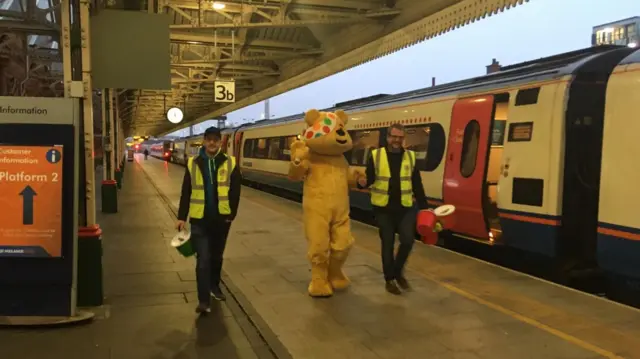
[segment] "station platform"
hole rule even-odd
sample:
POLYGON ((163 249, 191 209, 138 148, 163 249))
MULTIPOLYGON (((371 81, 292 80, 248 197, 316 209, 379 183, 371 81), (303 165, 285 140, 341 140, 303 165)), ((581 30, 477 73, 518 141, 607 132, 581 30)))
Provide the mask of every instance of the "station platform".
POLYGON ((200 319, 194 311, 197 301, 194 267, 195 260, 182 258, 168 243, 175 233, 174 226, 175 221, 165 203, 148 180, 140 166, 129 162, 124 173, 123 187, 119 194, 119 212, 115 214, 101 214, 100 197, 101 169, 97 170, 97 209, 98 221, 102 229, 105 305, 95 308, 86 308, 97 314, 92 322, 77 326, 45 328, 0 329, 0 358, 7 359, 183 359, 194 358, 247 359, 271 359, 275 358, 238 304, 233 300, 212 303, 212 312, 200 319))
MULTIPOLYGON (((417 244, 409 260, 407 276, 413 287, 413 291, 397 297, 385 292, 382 278, 377 229, 354 221, 352 230, 357 242, 345 269, 353 282, 350 289, 329 299, 312 299, 306 291, 310 275, 306 255, 306 245, 301 219, 301 205, 244 186, 239 213, 231 229, 224 261, 225 282, 251 314, 271 346, 286 349, 287 353, 274 350, 279 357, 308 358, 489 358, 493 359, 550 358, 640 358, 640 311, 594 296, 560 286, 437 247, 417 244)), ((185 168, 154 159, 144 160, 138 157, 136 166, 141 166, 151 182, 175 211, 185 168)), ((131 171, 135 177, 140 172, 131 171)))
POLYGON ((184 167, 153 159, 137 158, 128 163, 119 197, 119 213, 99 216, 103 237, 106 304, 93 310, 98 314, 92 324, 48 330, 0 330, 1 358, 107 358, 120 359, 201 358, 358 359, 436 358, 547 359, 640 358, 640 311, 436 247, 417 244, 409 260, 407 276, 414 290, 397 297, 384 291, 379 254, 379 239, 375 228, 353 221, 352 228, 356 243, 345 269, 352 281, 350 289, 329 299, 313 299, 306 294, 310 276, 299 204, 244 186, 239 214, 232 227, 225 254, 223 281, 228 300, 222 303, 215 302, 210 315, 200 318, 194 313, 196 304, 194 260, 183 258, 167 244, 175 232, 174 225, 184 167))

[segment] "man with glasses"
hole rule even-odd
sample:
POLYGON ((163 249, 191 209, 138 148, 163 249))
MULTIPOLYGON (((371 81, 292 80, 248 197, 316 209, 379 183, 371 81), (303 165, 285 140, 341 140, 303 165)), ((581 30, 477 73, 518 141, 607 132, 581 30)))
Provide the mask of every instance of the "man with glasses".
POLYGON ((372 151, 367 161, 366 176, 361 176, 358 181, 358 187, 362 189, 371 187, 371 200, 381 240, 381 253, 384 276, 386 283, 385 287, 388 292, 398 295, 402 293, 400 288, 406 291, 410 290, 410 286, 404 275, 404 267, 412 248, 415 238, 416 218, 417 214, 414 208, 414 195, 419 209, 428 209, 427 202, 419 171, 416 167, 416 157, 414 152, 403 148, 405 136, 405 130, 403 125, 397 123, 390 126, 387 131, 387 146, 372 151), (394 259, 395 233, 399 233, 400 246, 394 259))
POLYGON ((223 254, 231 224, 237 213, 240 199, 241 183, 241 174, 234 157, 226 154, 221 150, 221 133, 218 128, 210 127, 204 133, 204 142, 197 155, 189 158, 183 181, 181 196, 176 227, 179 231, 183 230, 188 216, 190 217, 191 231, 191 240, 197 255, 196 272, 197 287, 199 304, 196 313, 210 313, 210 296, 217 300, 222 301, 226 299, 220 287, 220 281, 223 258, 223 254))

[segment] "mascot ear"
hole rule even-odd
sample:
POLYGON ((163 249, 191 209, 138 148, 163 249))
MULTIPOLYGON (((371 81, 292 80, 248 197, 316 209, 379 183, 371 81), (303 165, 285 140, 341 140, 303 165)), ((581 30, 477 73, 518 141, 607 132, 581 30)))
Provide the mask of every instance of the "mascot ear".
POLYGON ((311 109, 305 113, 305 121, 308 126, 313 126, 318 118, 320 114, 318 110, 314 109, 311 109))
POLYGON ((342 110, 339 110, 335 111, 336 116, 342 120, 345 125, 348 123, 348 115, 342 110))

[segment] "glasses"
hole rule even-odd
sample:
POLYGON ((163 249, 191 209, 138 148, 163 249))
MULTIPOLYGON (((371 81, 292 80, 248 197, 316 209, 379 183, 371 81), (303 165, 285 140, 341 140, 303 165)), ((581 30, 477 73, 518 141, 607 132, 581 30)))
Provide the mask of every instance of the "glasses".
POLYGON ((403 134, 402 136, 388 135, 388 138, 393 139, 400 140, 404 140, 405 136, 403 134))

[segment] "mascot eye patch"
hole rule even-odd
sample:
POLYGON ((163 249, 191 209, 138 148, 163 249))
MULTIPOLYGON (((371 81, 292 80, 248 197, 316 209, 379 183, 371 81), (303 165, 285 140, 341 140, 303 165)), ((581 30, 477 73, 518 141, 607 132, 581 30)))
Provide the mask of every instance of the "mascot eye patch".
POLYGON ((330 113, 325 115, 325 116, 322 120, 317 122, 312 126, 307 128, 304 133, 303 138, 307 140, 320 137, 330 133, 334 130, 336 126, 335 115, 330 113))

